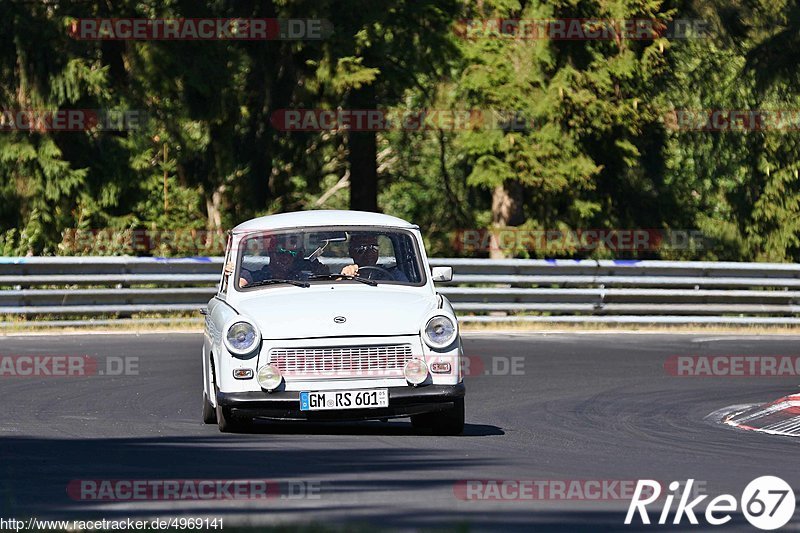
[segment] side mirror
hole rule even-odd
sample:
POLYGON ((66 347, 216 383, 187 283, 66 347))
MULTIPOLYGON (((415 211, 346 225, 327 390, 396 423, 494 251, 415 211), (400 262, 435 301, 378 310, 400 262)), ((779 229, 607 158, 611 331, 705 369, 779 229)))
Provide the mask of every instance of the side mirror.
POLYGON ((431 270, 432 280, 435 282, 448 282, 452 281, 453 273, 452 267, 447 266, 445 267, 432 267, 431 270))

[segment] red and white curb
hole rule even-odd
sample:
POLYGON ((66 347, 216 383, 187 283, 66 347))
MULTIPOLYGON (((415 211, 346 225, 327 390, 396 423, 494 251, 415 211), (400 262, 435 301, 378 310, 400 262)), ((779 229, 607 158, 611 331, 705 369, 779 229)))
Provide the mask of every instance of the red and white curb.
POLYGON ((771 403, 753 406, 729 414, 721 420, 725 424, 740 429, 760 432, 769 434, 800 437, 800 393, 784 397, 771 403))

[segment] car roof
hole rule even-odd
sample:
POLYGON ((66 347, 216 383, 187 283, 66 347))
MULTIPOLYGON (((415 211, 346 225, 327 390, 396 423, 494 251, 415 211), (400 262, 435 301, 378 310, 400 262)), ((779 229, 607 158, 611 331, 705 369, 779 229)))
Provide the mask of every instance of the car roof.
POLYGON ((233 233, 244 233, 254 231, 272 230, 299 227, 332 226, 371 226, 390 227, 410 229, 418 229, 418 226, 393 216, 371 212, 343 210, 310 210, 312 211, 292 212, 272 215, 255 218, 239 224, 233 229, 233 233))

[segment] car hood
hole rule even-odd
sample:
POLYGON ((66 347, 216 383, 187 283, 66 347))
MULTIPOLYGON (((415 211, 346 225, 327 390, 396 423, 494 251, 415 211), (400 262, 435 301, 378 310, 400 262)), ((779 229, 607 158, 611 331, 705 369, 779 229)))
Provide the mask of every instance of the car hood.
POLYGON ((236 306, 240 312, 256 322, 264 339, 280 339, 343 336, 369 336, 418 334, 426 315, 437 307, 438 297, 426 291, 385 286, 325 285, 306 287, 274 287, 249 295, 236 306), (335 317, 345 317, 345 322, 334 322, 335 317))

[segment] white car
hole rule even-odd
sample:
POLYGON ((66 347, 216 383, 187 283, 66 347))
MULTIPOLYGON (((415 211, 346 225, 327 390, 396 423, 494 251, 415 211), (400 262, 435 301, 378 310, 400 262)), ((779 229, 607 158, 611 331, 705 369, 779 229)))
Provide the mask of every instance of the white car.
POLYGON ((348 420, 410 417, 413 427, 427 433, 454 435, 463 432, 465 390, 461 370, 462 347, 455 312, 447 299, 435 291, 434 282, 452 280, 452 267, 429 267, 419 227, 392 216, 367 212, 323 210, 272 215, 251 220, 234 228, 229 236, 223 273, 218 292, 203 311, 206 316, 203 352, 204 399, 203 418, 206 423, 217 423, 222 432, 244 430, 255 417, 276 420, 348 420))

